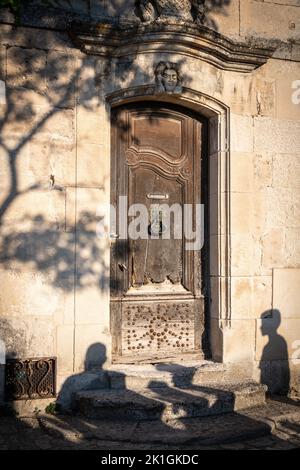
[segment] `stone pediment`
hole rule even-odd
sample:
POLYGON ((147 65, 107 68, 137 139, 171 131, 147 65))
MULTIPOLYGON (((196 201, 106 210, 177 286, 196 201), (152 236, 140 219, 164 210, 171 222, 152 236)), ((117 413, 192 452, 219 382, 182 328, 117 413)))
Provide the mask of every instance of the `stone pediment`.
POLYGON ((278 43, 242 43, 236 42, 194 20, 188 21, 177 20, 173 16, 153 18, 145 22, 136 17, 128 19, 120 19, 116 22, 107 19, 97 23, 73 21, 70 26, 70 34, 75 44, 85 53, 109 58, 118 58, 134 56, 139 53, 174 53, 203 60, 223 70, 242 72, 250 72, 266 63, 276 49, 278 43))

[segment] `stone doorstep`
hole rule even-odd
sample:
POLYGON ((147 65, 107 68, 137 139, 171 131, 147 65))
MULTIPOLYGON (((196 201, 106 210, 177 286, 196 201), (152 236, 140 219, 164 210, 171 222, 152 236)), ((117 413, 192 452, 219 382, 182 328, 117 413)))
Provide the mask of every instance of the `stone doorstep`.
POLYGON ((211 361, 197 361, 199 362, 169 363, 134 365, 113 365, 106 371, 98 371, 99 375, 107 377, 107 381, 110 389, 125 389, 134 390, 148 388, 157 388, 173 386, 206 385, 208 383, 226 384, 231 381, 236 382, 250 381, 252 377, 249 374, 249 369, 246 365, 244 368, 233 365, 229 366, 221 363, 215 363, 211 361))
POLYGON ((191 385, 185 388, 163 386, 159 388, 132 390, 111 390, 113 389, 84 391, 75 393, 74 406, 83 416, 94 419, 106 419, 118 421, 126 421, 159 420, 163 422, 174 419, 210 416, 233 412, 264 404, 266 399, 266 390, 265 386, 252 382, 241 383, 214 384, 203 386, 191 385))
MULTIPOLYGON (((100 421, 77 417, 54 416, 42 415, 37 418, 42 430, 52 437, 76 442, 76 440, 87 441, 97 440, 103 442, 115 442, 139 445, 143 443, 155 445, 191 445, 196 444, 200 446, 240 442, 247 439, 258 438, 270 435, 274 428, 273 424, 252 417, 251 413, 247 416, 236 413, 229 413, 225 415, 175 420, 170 420, 166 423, 159 421, 143 421, 137 422, 129 421, 117 422, 106 420, 100 421)), ((264 410, 260 413, 264 416, 264 410)))

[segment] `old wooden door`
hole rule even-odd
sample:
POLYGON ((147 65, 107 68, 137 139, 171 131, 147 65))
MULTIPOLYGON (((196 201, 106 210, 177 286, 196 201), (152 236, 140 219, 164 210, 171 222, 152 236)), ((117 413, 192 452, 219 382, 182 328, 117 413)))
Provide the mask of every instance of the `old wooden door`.
POLYGON ((125 211, 127 196, 129 209, 133 204, 140 204, 147 208, 148 216, 146 227, 148 238, 124 237, 124 224, 128 226, 134 219, 132 213, 116 223, 116 234, 112 234, 111 249, 111 328, 113 339, 113 358, 115 362, 135 362, 174 357, 189 353, 202 352, 201 341, 204 328, 204 300, 201 290, 202 258, 200 250, 186 250, 186 241, 184 233, 184 206, 188 204, 192 209, 192 219, 194 224, 196 205, 201 203, 201 172, 203 129, 204 124, 191 113, 179 107, 147 103, 114 109, 112 116, 112 157, 111 202, 118 210, 117 215, 125 211), (182 237, 175 236, 173 226, 181 221, 171 214, 169 230, 171 235, 168 240, 163 237, 164 228, 164 215, 161 205, 182 207, 182 237))

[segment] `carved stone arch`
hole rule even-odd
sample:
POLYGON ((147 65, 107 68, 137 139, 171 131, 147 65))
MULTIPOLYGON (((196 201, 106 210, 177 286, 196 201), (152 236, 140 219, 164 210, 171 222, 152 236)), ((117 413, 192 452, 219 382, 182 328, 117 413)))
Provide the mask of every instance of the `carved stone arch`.
POLYGON ((215 197, 214 206, 210 205, 209 213, 210 235, 210 249, 213 254, 214 266, 210 268, 210 297, 211 301, 210 308, 210 320, 212 320, 210 330, 210 344, 213 360, 222 361, 222 350, 220 328, 230 327, 231 321, 231 267, 230 263, 231 251, 230 195, 230 151, 229 147, 230 131, 230 111, 228 107, 218 100, 202 93, 185 87, 180 95, 164 95, 156 96, 154 85, 143 85, 116 91, 107 95, 106 100, 109 113, 112 108, 132 103, 137 103, 141 101, 168 103, 180 105, 206 118, 209 124, 209 136, 208 155, 210 171, 209 182, 209 193, 215 197))

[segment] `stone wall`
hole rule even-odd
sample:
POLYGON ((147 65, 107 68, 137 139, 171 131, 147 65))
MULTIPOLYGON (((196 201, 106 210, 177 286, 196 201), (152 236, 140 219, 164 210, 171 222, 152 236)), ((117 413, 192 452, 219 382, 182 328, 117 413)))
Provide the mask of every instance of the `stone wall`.
MULTIPOLYGON (((110 117, 105 98, 109 93, 132 86, 153 83, 153 63, 158 61, 156 55, 140 54, 132 61, 112 62, 108 68, 99 57, 87 56, 75 47, 59 22, 42 20, 40 28, 36 29, 35 19, 25 15, 21 26, 14 27, 10 13, 4 13, 0 30, 0 79, 5 82, 6 96, 0 100, 1 133, 0 156, 1 266, 0 317, 1 337, 8 357, 58 356, 58 387, 72 374, 82 378, 81 371, 97 363, 109 367, 110 360, 109 291, 109 245, 95 236, 97 222, 102 218, 96 207, 110 200, 110 117)), ((296 104, 292 100, 295 83, 300 80, 300 4, 299 0, 274 1, 234 0, 214 3, 208 2, 207 24, 225 35, 245 43, 262 39, 282 41, 273 57, 263 66, 249 74, 222 70, 206 62, 170 54, 162 58, 182 62, 182 72, 189 88, 218 100, 230 109, 230 256, 231 320, 225 322, 218 316, 216 284, 224 282, 224 274, 217 269, 219 256, 218 241, 227 236, 219 226, 216 232, 211 226, 211 341, 214 358, 223 361, 250 364, 255 378, 262 377, 274 391, 282 387, 289 367, 292 373, 292 383, 296 386, 298 381, 300 328, 299 294, 300 278, 300 98, 296 104), (278 346, 277 327, 286 344, 288 352, 278 346), (280 311, 281 322, 279 327, 278 315, 272 314, 272 309, 280 311), (269 338, 273 347, 266 346, 269 338)), ((91 10, 83 1, 72 2, 77 14, 97 18, 104 14, 114 15, 109 2, 91 1, 91 10)), ((222 167, 223 152, 210 156, 211 177, 218 174, 213 169, 222 167)), ((220 195, 211 189, 211 211, 219 211, 220 195)))

